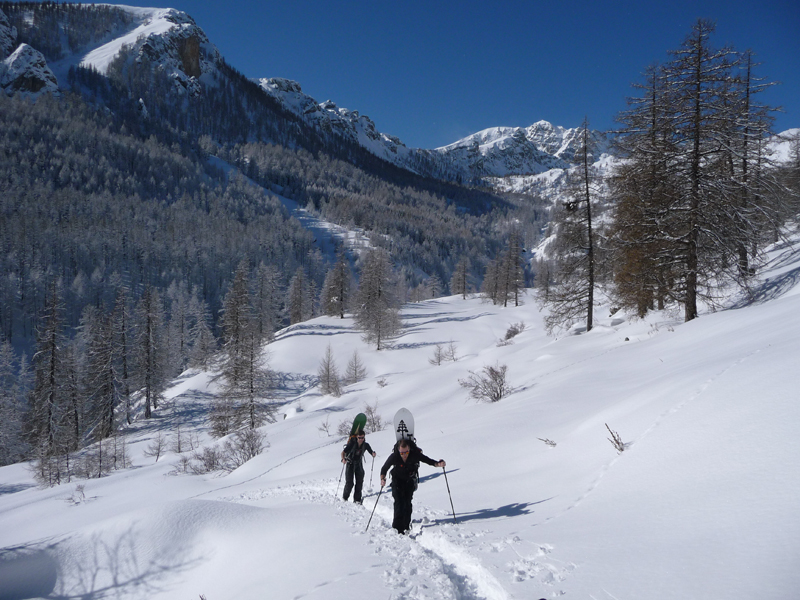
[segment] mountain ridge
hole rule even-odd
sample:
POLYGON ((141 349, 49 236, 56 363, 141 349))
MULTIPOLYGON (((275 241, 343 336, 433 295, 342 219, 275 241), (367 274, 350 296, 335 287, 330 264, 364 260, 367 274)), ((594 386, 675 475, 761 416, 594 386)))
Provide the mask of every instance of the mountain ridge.
MULTIPOLYGON (((498 127, 478 132, 440 148, 431 149, 409 148, 398 137, 379 131, 373 120, 358 111, 340 107, 330 99, 320 102, 303 93, 301 84, 285 77, 251 79, 263 92, 288 112, 325 135, 336 137, 356 145, 382 160, 419 175, 454 182, 486 185, 486 177, 539 174, 551 168, 567 168, 577 148, 575 131, 541 121, 526 128, 498 127), (486 143, 487 131, 508 133, 486 143), (485 142, 475 144, 480 137, 485 142)), ((126 54, 138 63, 149 61, 173 81, 175 93, 191 97, 202 94, 202 84, 213 86, 218 85, 215 75, 224 59, 216 47, 188 13, 171 8, 141 8, 115 7, 116 12, 107 17, 113 24, 111 39, 97 39, 77 56, 62 44, 50 49, 50 67, 56 75, 47 86, 44 77, 33 87, 51 89, 53 79, 63 86, 68 79, 69 68, 77 66, 95 70, 103 76, 126 54)), ((0 23, 0 53, 16 46, 17 32, 4 15, 0 23)))

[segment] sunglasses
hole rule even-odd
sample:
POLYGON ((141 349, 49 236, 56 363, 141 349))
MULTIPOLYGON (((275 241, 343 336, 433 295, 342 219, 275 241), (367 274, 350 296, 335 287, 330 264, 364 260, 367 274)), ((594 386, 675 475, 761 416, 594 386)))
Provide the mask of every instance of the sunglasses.
POLYGON ((407 450, 405 451, 399 451, 400 456, 401 455, 405 455, 409 454, 409 451, 407 450))

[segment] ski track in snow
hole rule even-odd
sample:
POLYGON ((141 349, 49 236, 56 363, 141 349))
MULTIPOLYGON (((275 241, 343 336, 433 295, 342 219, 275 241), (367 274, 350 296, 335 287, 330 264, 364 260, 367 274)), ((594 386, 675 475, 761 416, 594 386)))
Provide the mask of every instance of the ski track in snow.
MULTIPOLYGON (((372 488, 365 488, 364 506, 338 500, 338 484, 336 478, 322 482, 312 482, 291 486, 247 492, 220 500, 240 503, 258 501, 269 497, 288 496, 302 501, 330 506, 352 527, 354 536, 363 536, 376 555, 386 560, 383 578, 391 593, 390 600, 509 600, 514 598, 474 552, 498 553, 510 547, 518 557, 504 566, 508 579, 514 582, 534 581, 545 586, 553 586, 564 580, 575 567, 559 568, 546 559, 552 547, 540 545, 537 552, 530 556, 522 556, 512 547, 522 541, 517 537, 498 542, 480 542, 483 533, 476 533, 461 526, 444 522, 450 515, 436 513, 428 508, 416 506, 411 536, 400 536, 390 527, 393 512, 391 495, 384 492, 376 501, 372 501, 377 495, 372 488), (368 531, 366 525, 373 514, 368 531)), ((562 591, 554 590, 552 596, 563 595, 562 591)))

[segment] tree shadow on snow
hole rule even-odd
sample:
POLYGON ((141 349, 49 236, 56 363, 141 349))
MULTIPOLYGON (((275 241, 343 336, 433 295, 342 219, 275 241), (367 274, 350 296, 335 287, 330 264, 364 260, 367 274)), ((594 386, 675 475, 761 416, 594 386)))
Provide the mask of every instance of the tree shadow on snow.
POLYGON ((13 494, 36 486, 33 484, 0 484, 0 496, 8 494, 13 494))
POLYGON ((734 309, 743 308, 752 305, 762 304, 766 302, 780 297, 796 286, 800 281, 800 266, 780 275, 780 276, 768 279, 756 289, 752 290, 743 298, 730 307, 734 309))
POLYGON ((296 324, 287 329, 281 334, 276 336, 274 341, 284 340, 288 338, 301 335, 328 336, 347 334, 357 334, 361 333, 350 326, 319 325, 321 324, 309 325, 296 324))
MULTIPOLYGON (((456 519, 460 523, 469 521, 517 517, 529 514, 533 512, 529 507, 546 502, 552 498, 538 501, 537 502, 515 503, 508 504, 500 507, 486 509, 482 509, 468 513, 460 513, 456 512, 456 519)), ((428 527, 452 522, 452 516, 433 520, 429 525, 423 525, 423 527, 428 527)))
POLYGON ((195 567, 204 559, 200 556, 188 557, 189 548, 176 546, 160 547, 151 541, 149 552, 142 553, 140 548, 146 540, 131 527, 113 540, 98 534, 67 539, 47 547, 6 548, 0 551, 0 600, 20 600, 24 598, 44 598, 54 600, 99 600, 103 598, 123 596, 133 593, 135 597, 146 597, 166 591, 169 585, 168 580, 195 567))

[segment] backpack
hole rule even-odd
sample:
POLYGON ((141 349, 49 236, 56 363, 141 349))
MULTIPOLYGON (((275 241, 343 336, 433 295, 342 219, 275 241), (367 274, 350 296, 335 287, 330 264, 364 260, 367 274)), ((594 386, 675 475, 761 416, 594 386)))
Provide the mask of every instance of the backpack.
MULTIPOLYGON (((408 443, 411 451, 417 451, 422 453, 422 449, 416 444, 416 438, 405 438, 408 443)), ((413 486, 414 491, 417 491, 419 484, 419 477, 418 462, 417 464, 417 468, 414 472, 413 476, 414 488, 413 486)), ((398 451, 400 441, 398 440, 393 447, 392 452, 398 451)))

